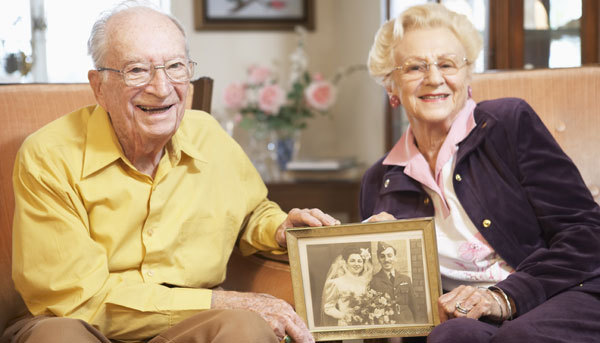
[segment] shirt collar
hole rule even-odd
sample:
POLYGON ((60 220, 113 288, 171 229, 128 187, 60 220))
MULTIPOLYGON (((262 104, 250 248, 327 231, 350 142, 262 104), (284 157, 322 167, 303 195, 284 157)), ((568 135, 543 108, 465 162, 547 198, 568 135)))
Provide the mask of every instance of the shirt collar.
MULTIPOLYGON (((448 152, 452 152, 450 156, 457 150, 457 144, 465 138, 476 125, 473 114, 476 104, 470 97, 466 102, 464 107, 460 111, 453 123, 438 155, 438 160, 436 163, 436 170, 441 167, 439 163, 443 155, 445 162, 450 157, 446 156, 448 152)), ((411 160, 416 159, 420 156, 424 160, 415 143, 414 135, 409 124, 409 127, 390 151, 386 158, 382 162, 383 165, 391 165, 406 166, 411 160)))
MULTIPOLYGON (((82 177, 86 177, 109 165, 119 158, 129 164, 130 163, 123 153, 120 143, 112 126, 109 115, 101 106, 97 105, 90 116, 87 126, 87 134, 82 177)), ((182 152, 196 160, 204 162, 206 161, 199 149, 190 141, 186 124, 185 114, 180 126, 167 145, 165 150, 168 155, 172 165, 177 165, 180 161, 182 152)))
MULTIPOLYGON (((186 118, 190 116, 186 113, 183 118, 178 129, 173 136, 167 146, 167 150, 169 154, 172 164, 175 165, 181 160, 181 154, 182 152, 194 159, 202 162, 206 162, 206 159, 202 153, 198 148, 196 144, 193 144, 189 124, 186 118)), ((197 135, 205 135, 204 128, 200 128, 200 133, 197 127, 195 133, 197 135)))
POLYGON ((82 177, 88 176, 110 164, 121 157, 126 161, 117 137, 113 129, 107 112, 101 106, 97 105, 94 109, 89 118, 87 126, 87 133, 86 137, 83 173, 82 177))

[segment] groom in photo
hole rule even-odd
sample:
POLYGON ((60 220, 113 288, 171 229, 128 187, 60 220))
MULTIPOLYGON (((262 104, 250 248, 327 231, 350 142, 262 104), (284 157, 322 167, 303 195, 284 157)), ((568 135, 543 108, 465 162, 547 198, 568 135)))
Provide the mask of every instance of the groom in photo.
POLYGON ((382 267, 380 271, 375 274, 372 279, 369 287, 377 292, 386 293, 390 296, 391 300, 397 304, 396 308, 397 312, 390 318, 398 324, 405 324, 414 323, 415 307, 415 296, 411 281, 409 277, 397 271, 394 266, 397 259, 396 250, 393 246, 380 240, 377 244, 377 257, 382 267))

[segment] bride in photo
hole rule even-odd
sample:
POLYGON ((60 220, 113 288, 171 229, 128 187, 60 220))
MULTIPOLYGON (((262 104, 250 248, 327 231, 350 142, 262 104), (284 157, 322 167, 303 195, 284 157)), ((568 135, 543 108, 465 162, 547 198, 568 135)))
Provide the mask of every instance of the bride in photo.
POLYGON ((352 299, 364 295, 367 291, 372 275, 373 268, 369 248, 356 244, 348 244, 342 251, 341 255, 337 256, 331 266, 328 272, 323 291, 323 306, 322 310, 323 314, 322 318, 325 326, 337 325, 338 326, 345 326, 357 323, 362 322, 359 314, 355 313, 352 303, 352 299))

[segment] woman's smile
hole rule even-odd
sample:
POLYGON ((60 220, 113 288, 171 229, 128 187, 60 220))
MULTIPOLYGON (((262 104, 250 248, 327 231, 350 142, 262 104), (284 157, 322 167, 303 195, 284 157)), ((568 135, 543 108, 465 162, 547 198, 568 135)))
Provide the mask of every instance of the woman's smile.
POLYGON ((446 93, 444 94, 429 94, 421 96, 418 98, 426 102, 436 102, 446 100, 450 95, 446 93))

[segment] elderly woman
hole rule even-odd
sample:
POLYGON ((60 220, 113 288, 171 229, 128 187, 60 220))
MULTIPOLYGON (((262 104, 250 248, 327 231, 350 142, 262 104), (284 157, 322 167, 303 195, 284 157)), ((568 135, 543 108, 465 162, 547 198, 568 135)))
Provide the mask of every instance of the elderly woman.
POLYGON ((429 342, 595 342, 600 336, 600 208, 594 201, 574 164, 564 153, 531 107, 524 100, 509 98, 476 103, 470 98, 472 66, 482 46, 481 38, 466 17, 452 12, 437 3, 409 8, 397 18, 384 24, 377 33, 368 61, 370 73, 387 91, 392 106, 404 105, 410 126, 391 151, 369 169, 363 177, 360 204, 362 216, 372 221, 429 216, 435 217, 443 289, 447 292, 437 301, 441 322, 428 337, 429 342))
POLYGON ((361 247, 355 244, 347 245, 343 250, 342 254, 338 256, 332 264, 329 271, 324 285, 323 294, 323 321, 325 326, 334 325, 344 326, 353 324, 360 323, 361 319, 354 311, 352 300, 353 297, 359 297, 365 293, 371 280, 373 267, 372 266, 370 254, 366 248, 361 249, 361 247))

